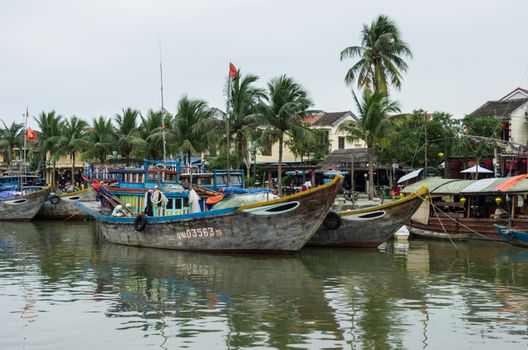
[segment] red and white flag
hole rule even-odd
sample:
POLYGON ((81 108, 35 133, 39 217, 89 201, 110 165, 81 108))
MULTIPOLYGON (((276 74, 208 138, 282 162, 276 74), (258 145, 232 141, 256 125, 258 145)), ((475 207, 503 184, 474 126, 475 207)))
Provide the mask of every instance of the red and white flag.
POLYGON ((237 69, 234 64, 230 63, 229 66, 229 77, 232 78, 236 77, 237 75, 237 69))

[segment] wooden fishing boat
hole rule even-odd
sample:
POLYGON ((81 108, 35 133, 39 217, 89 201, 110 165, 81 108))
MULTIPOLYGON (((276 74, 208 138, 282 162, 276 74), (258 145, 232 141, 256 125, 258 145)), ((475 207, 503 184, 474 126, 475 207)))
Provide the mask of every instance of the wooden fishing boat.
POLYGON ((382 205, 355 210, 348 210, 337 212, 331 212, 315 234, 309 241, 307 245, 314 246, 368 247, 376 247, 390 238, 403 225, 407 223, 409 219, 418 208, 427 194, 427 188, 424 187, 406 197, 396 201, 382 205))
POLYGON ((521 246, 528 247, 528 231, 522 231, 514 229, 509 229, 503 226, 495 224, 494 226, 500 235, 508 242, 512 244, 521 246))
POLYGON ((472 237, 472 233, 467 233, 451 234, 443 232, 437 232, 419 229, 412 227, 408 231, 415 237, 429 239, 441 240, 462 241, 467 241, 472 237))
POLYGON ((409 228, 413 232, 419 232, 423 231, 433 233, 438 237, 448 233, 450 238, 456 240, 459 234, 462 240, 467 238, 481 240, 505 241, 505 238, 498 233, 494 226, 495 224, 516 230, 528 232, 528 175, 524 174, 507 178, 491 178, 476 180, 468 180, 433 178, 425 179, 403 188, 403 193, 415 191, 418 186, 427 186, 430 190, 429 200, 423 202, 421 206, 411 218, 409 228))
POLYGON ((321 224, 329 211, 343 180, 343 176, 338 176, 331 182, 308 191, 272 200, 234 207, 180 215, 148 217, 143 225, 144 216, 130 217, 118 217, 102 214, 98 202, 76 202, 77 206, 97 220, 99 229, 107 240, 118 244, 182 250, 205 251, 226 251, 293 252, 302 248, 321 224))
POLYGON ((21 195, 6 199, 0 200, 0 220, 31 220, 37 213, 48 196, 50 191, 49 187, 41 188, 43 187, 28 187, 23 190, 21 195))
POLYGON ((37 213, 36 218, 43 219, 57 219, 80 220, 88 218, 89 216, 76 206, 75 202, 80 200, 87 201, 96 199, 96 192, 91 188, 81 190, 72 192, 57 194, 52 193, 49 197, 49 199, 44 202, 39 212, 37 213))

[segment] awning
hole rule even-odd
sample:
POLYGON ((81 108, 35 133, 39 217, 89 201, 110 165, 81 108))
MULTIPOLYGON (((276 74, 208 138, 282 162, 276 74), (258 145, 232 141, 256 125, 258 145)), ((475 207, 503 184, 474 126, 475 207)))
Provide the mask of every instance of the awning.
POLYGON ((409 180, 419 176, 420 174, 423 170, 423 168, 421 168, 416 170, 415 170, 403 176, 399 179, 397 183, 401 183, 409 180))
POLYGON ((460 172, 461 173, 475 173, 488 174, 493 173, 493 171, 486 168, 482 167, 478 165, 474 165, 476 166, 471 167, 460 172))
POLYGON ((344 175, 348 174, 348 172, 342 171, 327 171, 329 172, 324 172, 323 175, 326 176, 334 176, 339 174, 340 175, 344 175))

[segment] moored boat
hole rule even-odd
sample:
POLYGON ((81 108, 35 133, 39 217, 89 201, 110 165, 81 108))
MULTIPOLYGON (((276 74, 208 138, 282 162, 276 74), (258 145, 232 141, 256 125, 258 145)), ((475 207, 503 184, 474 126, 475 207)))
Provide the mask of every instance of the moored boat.
POLYGON ((465 233, 451 234, 443 232, 437 232, 425 230, 420 229, 411 227, 408 231, 415 237, 429 239, 441 240, 460 241, 467 241, 472 237, 472 233, 465 233))
POLYGON ((419 207, 427 193, 427 188, 423 187, 406 197, 396 201, 382 205, 354 210, 348 210, 337 212, 331 212, 328 217, 309 241, 307 245, 314 246, 370 247, 376 247, 390 238, 403 225, 407 223, 409 219, 419 207))
MULTIPOLYGON (((336 176, 333 181, 307 191, 272 200, 228 208, 199 212, 165 216, 151 216, 146 219, 146 226, 143 220, 144 216, 130 217, 119 217, 102 214, 98 202, 76 202, 77 206, 97 220, 99 229, 108 241, 119 244, 170 249, 201 251, 222 251, 293 252, 302 248, 321 224, 329 211, 343 180, 343 176, 336 176)), ((130 212, 137 210, 133 208, 130 212)))
POLYGON ((36 218, 43 219, 57 219, 80 220, 90 217, 75 205, 76 201, 82 200, 86 201, 91 200, 95 200, 96 196, 96 192, 91 188, 87 188, 82 190, 58 194, 52 193, 43 204, 39 212, 37 213, 36 218))
POLYGON ((528 247, 528 231, 522 231, 514 229, 509 229, 503 226, 495 224, 494 226, 500 235, 508 242, 514 245, 528 247))
POLYGON ((28 187, 19 192, 14 192, 8 196, 3 196, 4 199, 0 199, 0 220, 30 220, 37 214, 48 195, 50 191, 49 187, 28 187))

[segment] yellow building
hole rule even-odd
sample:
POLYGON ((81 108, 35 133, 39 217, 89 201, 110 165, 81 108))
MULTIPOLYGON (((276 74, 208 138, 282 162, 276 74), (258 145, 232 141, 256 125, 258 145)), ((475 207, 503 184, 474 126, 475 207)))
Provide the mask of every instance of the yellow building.
MULTIPOLYGON (((310 128, 317 129, 321 129, 325 131, 325 140, 323 140, 322 144, 329 144, 327 154, 339 149, 361 148, 366 146, 362 141, 359 141, 352 143, 346 140, 346 136, 343 132, 338 130, 339 126, 345 122, 355 120, 356 117, 349 111, 344 111, 345 112, 322 113, 324 114, 313 115, 305 118, 305 121, 310 124, 310 128)), ((256 154, 256 162, 260 164, 278 162, 279 150, 279 143, 277 142, 265 150, 256 154)), ((283 148, 283 162, 300 162, 300 159, 296 157, 286 144, 283 148)))

